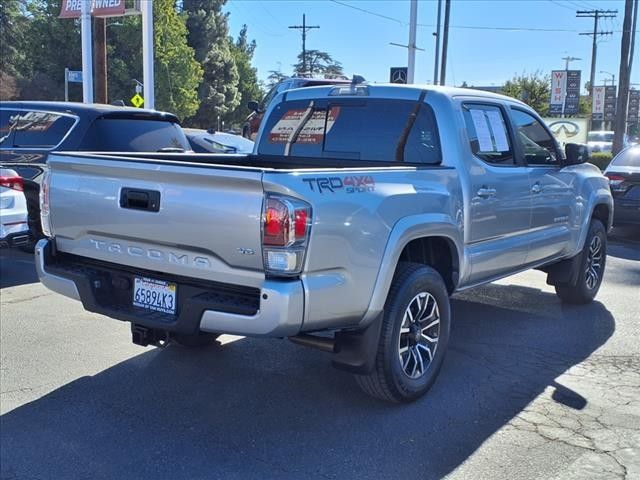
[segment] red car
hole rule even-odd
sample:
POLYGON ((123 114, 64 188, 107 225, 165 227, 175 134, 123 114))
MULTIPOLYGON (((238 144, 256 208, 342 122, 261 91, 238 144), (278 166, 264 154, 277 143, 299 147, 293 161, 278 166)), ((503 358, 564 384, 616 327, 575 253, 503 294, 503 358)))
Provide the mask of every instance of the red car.
POLYGON ((260 103, 253 101, 249 102, 247 106, 251 111, 250 115, 246 118, 242 131, 242 136, 249 139, 254 140, 260 126, 264 113, 273 99, 278 93, 297 88, 327 85, 349 84, 351 81, 345 78, 288 78, 275 85, 264 97, 260 103))

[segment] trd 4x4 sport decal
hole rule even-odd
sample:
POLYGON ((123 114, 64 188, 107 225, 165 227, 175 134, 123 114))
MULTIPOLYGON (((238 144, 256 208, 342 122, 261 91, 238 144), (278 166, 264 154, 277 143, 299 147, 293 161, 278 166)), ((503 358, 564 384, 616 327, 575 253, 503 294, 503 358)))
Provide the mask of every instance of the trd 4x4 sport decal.
POLYGON ((375 191, 375 181, 371 175, 366 176, 325 177, 306 178, 302 180, 309 185, 311 191, 322 193, 328 192, 333 193, 341 192, 350 193, 363 193, 375 191))

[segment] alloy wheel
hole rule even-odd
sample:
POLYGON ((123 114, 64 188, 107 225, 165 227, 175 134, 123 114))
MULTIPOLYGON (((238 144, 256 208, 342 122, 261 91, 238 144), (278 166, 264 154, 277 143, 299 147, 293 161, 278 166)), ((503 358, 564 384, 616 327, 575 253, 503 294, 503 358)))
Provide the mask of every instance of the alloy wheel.
POLYGON ((409 378, 417 379, 423 376, 431 364, 436 353, 440 332, 440 314, 437 302, 434 296, 427 292, 420 292, 409 303, 404 313, 400 330, 398 345, 398 353, 402 370, 409 378))

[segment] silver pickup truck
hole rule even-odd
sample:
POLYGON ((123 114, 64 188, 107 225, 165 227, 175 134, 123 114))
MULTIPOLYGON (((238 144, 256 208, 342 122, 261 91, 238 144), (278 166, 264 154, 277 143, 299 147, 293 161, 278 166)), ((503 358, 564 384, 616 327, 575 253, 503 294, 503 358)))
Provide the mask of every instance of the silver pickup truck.
POLYGON ((48 238, 38 242, 36 256, 39 278, 51 290, 81 301, 87 310, 131 323, 134 343, 163 345, 171 341, 188 346, 207 345, 222 333, 283 338, 330 352, 334 366, 353 372, 366 393, 391 401, 411 401, 426 392, 435 381, 449 343, 451 294, 531 268, 545 271, 562 302, 589 303, 598 291, 605 269, 607 232, 612 222, 613 205, 608 183, 595 166, 585 163, 586 147, 570 144, 563 153, 536 112, 514 99, 478 91, 421 86, 353 84, 291 90, 278 95, 267 112, 252 155, 58 153, 51 156, 41 195, 42 224, 48 238))

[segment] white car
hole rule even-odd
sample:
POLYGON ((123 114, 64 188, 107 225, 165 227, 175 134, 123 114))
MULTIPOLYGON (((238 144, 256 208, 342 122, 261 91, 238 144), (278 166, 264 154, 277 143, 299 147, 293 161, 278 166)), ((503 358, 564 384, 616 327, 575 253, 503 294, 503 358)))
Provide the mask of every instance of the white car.
POLYGON ((228 153, 249 154, 253 152, 254 142, 241 136, 222 132, 215 132, 198 129, 182 128, 191 146, 192 150, 196 153, 228 153))
MULTIPOLYGON (((610 153, 612 150, 614 135, 614 131, 592 131, 588 132, 587 142, 590 154, 600 152, 605 152, 610 153)), ((623 149, 631 145, 629 137, 625 133, 623 140, 623 149)))
POLYGON ((606 152, 611 152, 613 143, 614 133, 613 131, 590 131, 587 138, 589 153, 606 152))
POLYGON ((30 236, 27 218, 27 207, 26 200, 23 190, 23 179, 13 170, 4 168, 0 168, 0 248, 5 248, 15 246, 27 246, 30 242, 30 236))

